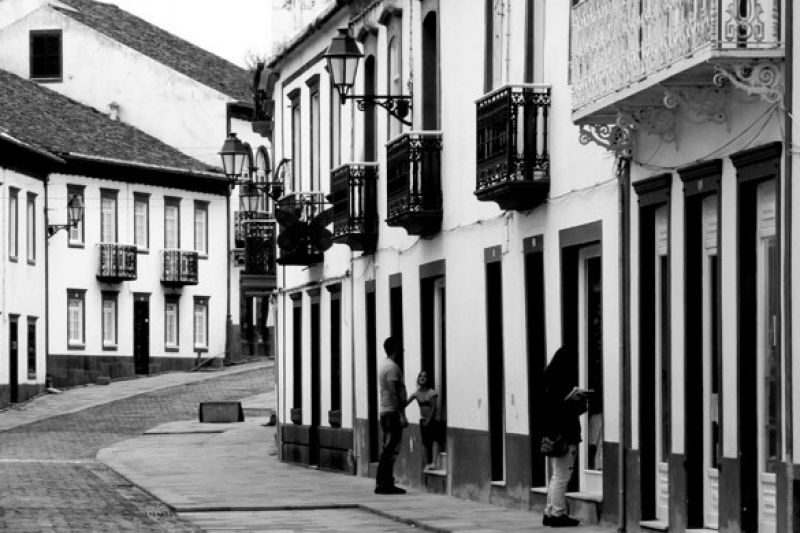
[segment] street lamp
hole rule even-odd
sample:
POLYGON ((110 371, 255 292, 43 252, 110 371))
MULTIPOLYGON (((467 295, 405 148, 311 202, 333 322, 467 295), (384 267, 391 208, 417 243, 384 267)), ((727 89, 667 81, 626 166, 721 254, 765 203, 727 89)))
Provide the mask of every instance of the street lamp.
POLYGON ((339 28, 338 33, 332 40, 324 56, 327 61, 329 73, 340 97, 340 103, 343 105, 347 99, 355 99, 361 111, 370 106, 378 105, 386 109, 388 113, 404 124, 411 126, 412 121, 405 119, 412 107, 412 96, 392 95, 353 95, 349 94, 354 85, 358 64, 363 54, 347 28, 339 28))
POLYGON ((232 181, 236 180, 237 176, 241 175, 243 165, 247 157, 247 151, 245 145, 240 141, 235 133, 232 132, 228 134, 219 153, 221 157, 223 165, 223 169, 227 177, 232 181))
POLYGON ((65 224, 55 224, 47 226, 47 231, 48 237, 51 237, 61 230, 66 230, 75 226, 83 219, 84 207, 81 197, 76 195, 69 200, 67 209, 68 215, 68 222, 65 224))

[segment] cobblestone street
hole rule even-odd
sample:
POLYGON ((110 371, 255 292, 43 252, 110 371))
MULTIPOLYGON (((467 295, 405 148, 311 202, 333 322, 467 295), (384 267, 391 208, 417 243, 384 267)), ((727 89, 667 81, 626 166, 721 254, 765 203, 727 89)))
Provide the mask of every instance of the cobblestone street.
POLYGON ((196 419, 199 401, 236 400, 265 391, 272 387, 271 370, 259 368, 254 370, 216 377, 133 396, 71 414, 62 415, 21 426, 0 433, 0 531, 18 532, 117 531, 155 532, 201 531, 196 526, 178 517, 161 503, 94 459, 98 450, 115 442, 141 434, 144 430, 162 423, 178 420, 196 419))

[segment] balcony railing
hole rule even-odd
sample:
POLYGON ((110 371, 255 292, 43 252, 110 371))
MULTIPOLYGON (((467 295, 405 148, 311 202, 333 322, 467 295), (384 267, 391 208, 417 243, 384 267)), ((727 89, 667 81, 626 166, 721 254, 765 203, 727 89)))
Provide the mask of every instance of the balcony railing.
POLYGON ((275 250, 276 242, 276 223, 275 219, 254 218, 243 222, 245 260, 244 265, 244 273, 251 275, 276 275, 276 254, 275 250))
POLYGON ((585 0, 572 7, 571 79, 573 91, 573 105, 576 115, 584 113, 581 108, 611 95, 650 77, 655 85, 695 65, 701 65, 710 59, 776 57, 783 56, 782 0, 585 0))
POLYGON ((480 201, 495 201, 503 209, 528 210, 546 200, 549 189, 548 117, 551 99, 551 90, 549 86, 522 85, 502 87, 488 94, 476 102, 477 112, 477 174, 475 194, 480 201))
POLYGON ((346 244, 354 250, 367 251, 373 251, 377 241, 378 229, 377 206, 377 189, 378 167, 377 163, 347 163, 331 171, 331 186, 333 202, 333 229, 334 241, 346 244))
POLYGON ((133 245, 128 245, 113 243, 98 243, 99 257, 98 271, 96 276, 98 280, 109 282, 119 282, 129 280, 135 280, 137 277, 137 247, 133 245))
POLYGON ((198 252, 175 249, 162 250, 162 264, 163 264, 161 281, 163 285, 173 286, 194 285, 198 284, 198 252))
POLYGON ((409 234, 425 236, 431 235, 439 231, 442 218, 441 165, 442 132, 409 132, 401 135, 387 143, 387 225, 404 227, 409 234))
POLYGON ((280 253, 276 263, 284 265, 311 265, 323 261, 323 252, 332 246, 333 242, 332 234, 326 227, 332 222, 332 210, 323 192, 292 192, 281 198, 275 211, 275 217, 279 224, 279 232, 277 242, 280 253))

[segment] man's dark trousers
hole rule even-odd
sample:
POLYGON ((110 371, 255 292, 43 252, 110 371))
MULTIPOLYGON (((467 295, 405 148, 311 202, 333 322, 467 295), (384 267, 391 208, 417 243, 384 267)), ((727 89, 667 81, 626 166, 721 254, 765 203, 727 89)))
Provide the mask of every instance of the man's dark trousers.
POLYGON ((380 455, 376 479, 376 487, 381 488, 388 488, 394 486, 394 480, 393 471, 395 460, 399 452, 402 438, 403 427, 402 426, 399 412, 388 412, 380 415, 380 422, 383 435, 383 447, 380 455))

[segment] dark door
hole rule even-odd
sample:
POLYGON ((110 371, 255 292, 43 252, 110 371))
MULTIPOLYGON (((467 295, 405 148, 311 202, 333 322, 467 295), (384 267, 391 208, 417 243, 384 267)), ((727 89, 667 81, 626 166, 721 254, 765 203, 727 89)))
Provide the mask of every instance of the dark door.
POLYGON ((12 318, 10 322, 9 341, 9 358, 9 380, 10 402, 15 404, 19 401, 18 378, 18 322, 16 318, 12 318))
POLYGON ((376 328, 376 294, 374 290, 366 292, 366 308, 367 362, 368 404, 369 448, 369 462, 377 462, 379 457, 379 442, 378 393, 377 368, 378 358, 376 328))
POLYGON ((319 427, 321 423, 321 410, 320 379, 321 368, 320 337, 320 304, 318 300, 312 301, 311 310, 311 405, 311 426, 309 448, 310 446, 310 455, 309 464, 315 465, 319 463, 319 427))
POLYGON ((146 299, 139 299, 137 298, 134 303, 134 365, 136 374, 149 374, 149 301, 146 299))

